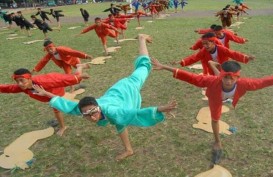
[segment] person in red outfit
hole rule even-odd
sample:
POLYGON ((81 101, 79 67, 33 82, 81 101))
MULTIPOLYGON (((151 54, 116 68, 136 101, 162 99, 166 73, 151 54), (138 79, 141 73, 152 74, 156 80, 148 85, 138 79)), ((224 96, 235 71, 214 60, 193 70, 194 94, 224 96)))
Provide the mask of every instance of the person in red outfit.
POLYGON ((236 15, 236 12, 226 7, 224 8, 220 11, 215 14, 215 16, 220 18, 222 23, 222 26, 225 28, 230 27, 232 23, 233 14, 234 15, 236 15))
MULTIPOLYGON (((113 26, 119 30, 120 30, 121 33, 123 37, 124 40, 125 38, 124 30, 128 29, 127 28, 126 22, 129 21, 125 18, 114 18, 116 17, 112 14, 109 14, 107 19, 105 19, 104 18, 103 23, 106 23, 113 26)), ((116 32, 116 36, 119 36, 119 34, 117 30, 116 32)))
POLYGON ((242 3, 239 4, 239 9, 238 7, 240 14, 241 12, 241 16, 244 14, 242 13, 246 13, 248 16, 248 12, 247 14, 246 10, 251 10, 246 4, 242 3))
MULTIPOLYGON (((138 21, 138 25, 139 27, 141 26, 140 23, 140 17, 147 16, 148 16, 146 13, 140 10, 137 11, 137 12, 126 15, 123 15, 118 12, 115 16, 115 18, 124 18, 128 19, 128 20, 133 18, 136 17, 138 21)), ((127 22, 126 20, 125 22, 127 22)))
MULTIPOLYGON (((205 34, 210 32, 214 32, 214 28, 218 25, 215 24, 213 24, 209 27, 211 28, 199 29, 193 31, 196 33, 201 34, 205 34)), ((231 29, 222 29, 223 31, 227 33, 231 33, 235 35, 237 35, 237 33, 236 33, 231 29)))
MULTIPOLYGON (((16 84, 0 84, 0 93, 25 93, 30 97, 41 102, 49 102, 50 98, 43 96, 38 95, 35 91, 35 87, 38 86, 43 88, 49 92, 57 95, 62 96, 66 93, 64 87, 77 84, 83 79, 90 77, 87 75, 82 73, 82 70, 89 68, 88 64, 77 64, 77 70, 75 74, 68 74, 52 73, 41 75, 32 76, 30 71, 26 69, 22 68, 15 71, 12 77, 16 82, 16 84)), ((59 121, 60 128, 57 133, 58 135, 62 136, 64 132, 67 128, 64 123, 63 114, 57 110, 53 109, 55 117, 59 121)))
MULTIPOLYGON (((61 68, 63 68, 65 73, 67 74, 71 74, 72 72, 72 67, 76 68, 76 65, 81 63, 80 60, 80 58, 87 59, 92 59, 92 56, 84 53, 64 46, 60 46, 56 47, 53 43, 52 41, 46 40, 44 43, 44 49, 47 53, 37 64, 32 71, 32 73, 41 71, 50 60, 52 60, 55 64, 61 68)), ((71 86, 71 92, 75 91, 74 90, 74 86, 71 86)))
POLYGON ((140 17, 147 16, 148 16, 146 13, 140 10, 139 10, 134 14, 137 18, 138 22, 138 27, 142 26, 140 24, 140 17))
POLYGON ((215 45, 215 34, 211 33, 207 33, 202 36, 202 40, 203 48, 196 53, 185 58, 179 61, 170 62, 173 64, 180 64, 182 67, 191 65, 199 61, 201 61, 201 62, 203 69, 203 73, 204 75, 211 74, 209 75, 214 75, 214 73, 210 67, 209 68, 208 62, 211 60, 218 62, 220 64, 224 63, 226 61, 230 58, 243 63, 247 63, 255 58, 254 56, 249 56, 245 54, 235 51, 232 50, 220 45, 215 45))
POLYGON ((243 44, 246 42, 248 42, 248 40, 244 38, 240 37, 229 32, 227 32, 224 30, 223 30, 222 26, 218 25, 214 28, 214 32, 219 40, 222 42, 225 47, 230 48, 229 41, 232 41, 236 43, 243 44))
MULTIPOLYGON (((189 48, 192 50, 199 50, 197 49, 201 50, 203 47, 202 38, 200 38, 194 43, 196 44, 194 44, 189 48)), ((213 37, 214 41, 214 43, 217 45, 223 45, 221 41, 217 38, 216 39, 216 34, 214 39, 213 37)))
POLYGON ((223 101, 227 99, 233 99, 232 104, 235 107, 241 97, 248 91, 252 91, 264 88, 273 85, 273 76, 269 76, 261 78, 240 78, 240 72, 241 66, 237 62, 233 61, 226 61, 221 65, 221 69, 218 76, 208 76, 200 75, 192 73, 161 64, 158 60, 152 58, 153 70, 166 70, 172 72, 174 78, 187 82, 198 87, 206 87, 206 95, 208 98, 209 106, 211 114, 211 123, 213 131, 215 141, 213 145, 213 160, 212 158, 214 164, 219 163, 221 157, 222 151, 222 145, 220 140, 219 131, 219 121, 221 116, 221 112, 223 101))
POLYGON ((157 11, 157 7, 158 7, 162 6, 158 3, 150 3, 149 8, 152 18, 153 20, 154 18, 155 13, 159 18, 159 12, 157 11))
POLYGON ((88 27, 82 30, 83 31, 79 34, 83 34, 89 32, 91 30, 95 30, 95 31, 97 35, 101 40, 104 48, 105 54, 108 55, 107 46, 107 39, 106 37, 108 36, 116 39, 117 42, 118 40, 117 32, 118 33, 120 33, 117 28, 116 28, 113 26, 102 22, 101 18, 97 17, 95 19, 95 24, 88 27))
POLYGON ((194 30, 195 33, 201 34, 205 34, 210 32, 214 32, 214 28, 218 25, 215 24, 213 24, 209 27, 211 28, 199 29, 194 30))

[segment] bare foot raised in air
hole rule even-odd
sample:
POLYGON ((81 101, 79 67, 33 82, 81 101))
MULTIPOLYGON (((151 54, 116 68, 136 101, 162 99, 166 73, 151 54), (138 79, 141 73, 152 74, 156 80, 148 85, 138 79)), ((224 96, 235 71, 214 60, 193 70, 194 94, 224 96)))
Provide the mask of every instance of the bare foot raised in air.
POLYGON ((150 35, 144 34, 138 34, 138 37, 135 38, 140 39, 142 38, 146 40, 146 42, 151 43, 152 43, 152 37, 150 35))

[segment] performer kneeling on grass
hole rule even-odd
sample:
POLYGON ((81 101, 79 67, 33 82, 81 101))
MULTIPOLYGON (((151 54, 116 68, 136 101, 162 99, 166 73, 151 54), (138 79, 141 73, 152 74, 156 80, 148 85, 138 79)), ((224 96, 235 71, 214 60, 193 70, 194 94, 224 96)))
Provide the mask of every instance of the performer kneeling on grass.
POLYGON ((232 61, 227 61, 222 64, 220 71, 216 68, 221 65, 216 65, 214 61, 210 61, 210 66, 217 76, 207 75, 200 75, 192 73, 165 65, 161 64, 158 60, 152 58, 152 63, 155 70, 166 70, 172 72, 174 78, 187 82, 198 87, 207 87, 206 91, 206 95, 208 98, 209 106, 211 114, 211 123, 214 136, 215 140, 213 147, 213 157, 212 162, 215 164, 219 163, 222 153, 222 144, 220 140, 219 131, 219 121, 221 117, 222 103, 224 101, 231 98, 233 99, 232 104, 235 107, 240 98, 248 91, 252 91, 264 88, 273 85, 273 76, 269 76, 261 78, 240 78, 240 71, 241 67, 238 62, 232 61))
POLYGON ((135 69, 131 75, 120 80, 115 84, 101 97, 97 99, 90 97, 82 98, 79 103, 76 103, 54 95, 40 88, 36 88, 36 91, 41 95, 47 96, 51 98, 50 105, 55 108, 68 114, 81 115, 88 120, 96 123, 101 126, 105 126, 109 123, 115 125, 121 139, 125 148, 125 152, 117 156, 115 160, 121 160, 129 156, 133 155, 133 150, 129 140, 127 126, 149 127, 165 120, 164 112, 169 112, 176 108, 177 103, 174 99, 167 104, 162 106, 141 108, 141 96, 140 91, 150 72, 152 67, 151 66, 150 58, 148 55, 148 51, 146 46, 146 42, 151 42, 151 37, 147 35, 141 34, 138 36, 139 44, 139 55, 135 62, 135 69))
MULTIPOLYGON (((42 102, 48 102, 51 100, 48 97, 39 95, 35 90, 36 87, 43 88, 49 92, 62 97, 65 93, 65 87, 77 84, 83 79, 89 78, 88 74, 83 74, 81 70, 89 68, 89 64, 78 64, 77 69, 75 74, 68 74, 52 73, 41 75, 32 76, 30 71, 26 69, 22 68, 15 71, 13 77, 17 84, 0 84, 0 93, 19 93, 23 92, 32 98, 42 102)), ((55 116, 59 123, 60 127, 57 133, 58 135, 62 136, 67 127, 65 126, 63 116, 59 110, 53 109, 55 116)))

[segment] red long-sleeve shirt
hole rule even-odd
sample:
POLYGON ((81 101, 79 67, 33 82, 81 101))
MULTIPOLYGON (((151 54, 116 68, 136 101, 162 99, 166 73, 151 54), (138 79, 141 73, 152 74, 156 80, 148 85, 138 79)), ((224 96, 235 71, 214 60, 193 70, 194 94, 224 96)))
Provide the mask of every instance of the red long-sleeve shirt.
MULTIPOLYGON (((32 78, 33 84, 36 84, 43 87, 45 90, 59 96, 63 96, 65 93, 64 87, 65 87, 77 84, 81 81, 82 78, 80 76, 71 74, 50 73, 48 74, 33 76, 32 78)), ((17 84, 1 84, 0 87, 0 92, 3 93, 18 93, 23 92, 32 98, 42 102, 49 102, 50 98, 44 96, 40 96, 36 94, 35 95, 35 90, 31 89, 22 90, 17 84)))
POLYGON ((111 21, 108 17, 107 19, 104 19, 103 22, 113 26, 118 29, 126 30, 127 29, 127 25, 126 27, 125 22, 128 20, 124 18, 115 18, 112 20, 111 21))
MULTIPOLYGON (((216 76, 209 76, 199 75, 178 69, 176 69, 173 73, 173 77, 180 80, 187 82, 194 85, 198 87, 206 87, 206 95, 208 98, 210 111, 211 113, 211 118, 216 121, 217 121, 221 118, 222 102, 222 81, 220 77, 216 76)), ((248 91, 252 91, 264 88, 265 87, 272 86, 273 84, 273 76, 266 76, 268 77, 258 78, 240 78, 238 79, 236 84, 237 84, 232 104, 235 107, 241 97, 248 91)))
POLYGON ((116 30, 114 31, 118 30, 113 26, 105 23, 101 23, 101 25, 99 26, 95 24, 88 27, 82 30, 81 34, 88 32, 89 32, 89 31, 94 29, 96 33, 98 36, 99 37, 103 37, 107 36, 110 32, 109 30, 116 30))
POLYGON ((75 65, 80 63, 80 59, 78 58, 83 58, 84 60, 87 56, 88 55, 84 53, 64 46, 57 46, 56 49, 60 57, 60 60, 55 58, 53 54, 48 53, 41 59, 40 60, 34 68, 33 70, 38 72, 44 68, 47 63, 51 60, 58 66, 62 68, 64 68, 64 63, 71 66, 75 67, 77 66, 75 65))
MULTIPOLYGON (((214 75, 214 73, 209 66, 208 61, 213 60, 213 59, 210 53, 204 48, 203 48, 200 50, 195 54, 189 56, 181 60, 180 65, 183 66, 188 66, 199 61, 201 61, 201 63, 203 67, 203 74, 207 74, 214 75)), ((217 60, 219 64, 221 64, 228 60, 230 58, 243 63, 247 63, 249 61, 246 57, 246 55, 236 51, 234 51, 223 46, 217 45, 216 44, 217 56, 217 60)))
POLYGON ((225 47, 230 48, 229 41, 232 41, 240 44, 244 44, 246 40, 247 39, 237 36, 230 32, 224 32, 225 35, 224 44, 225 47))

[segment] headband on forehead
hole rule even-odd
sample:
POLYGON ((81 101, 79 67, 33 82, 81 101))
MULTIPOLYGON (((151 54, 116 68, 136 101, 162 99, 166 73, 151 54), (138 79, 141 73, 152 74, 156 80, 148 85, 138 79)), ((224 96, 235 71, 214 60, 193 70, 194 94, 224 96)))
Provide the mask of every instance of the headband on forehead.
POLYGON ((52 42, 51 44, 48 44, 45 48, 44 46, 44 51, 45 51, 52 47, 56 47, 55 46, 52 42))
POLYGON ((230 75, 232 77, 238 76, 239 78, 240 74, 240 71, 234 72, 226 72, 223 70, 221 70, 220 75, 221 78, 226 77, 224 76, 230 75))
POLYGON ((215 37, 204 37, 206 38, 202 38, 202 42, 204 40, 208 40, 214 42, 218 39, 215 37))
POLYGON ((31 78, 31 74, 27 73, 25 74, 19 75, 15 75, 15 73, 12 77, 14 80, 18 78, 22 78, 29 79, 31 78))

